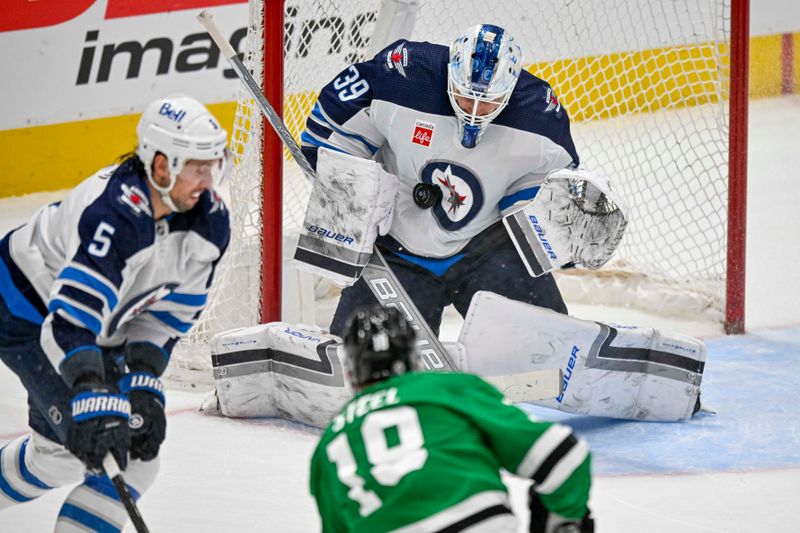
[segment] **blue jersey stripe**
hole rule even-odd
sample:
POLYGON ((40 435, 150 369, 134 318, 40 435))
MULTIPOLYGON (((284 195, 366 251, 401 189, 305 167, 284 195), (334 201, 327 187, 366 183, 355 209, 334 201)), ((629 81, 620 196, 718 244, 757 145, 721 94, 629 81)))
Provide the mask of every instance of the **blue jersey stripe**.
POLYGON ((47 313, 46 307, 31 283, 14 262, 10 254, 9 242, 13 232, 9 232, 0 242, 0 295, 13 315, 36 324, 41 324, 47 313))
POLYGON ((437 276, 441 277, 457 262, 463 258, 465 254, 459 254, 446 258, 437 259, 420 257, 415 255, 396 252, 393 252, 398 256, 431 272, 437 276))
POLYGON ((25 463, 25 456, 27 445, 30 439, 28 438, 23 441, 20 447, 19 456, 19 465, 20 473, 23 479, 32 485, 42 489, 50 489, 55 488, 46 484, 33 474, 27 467, 25 463))
POLYGON ((520 201, 533 199, 541 188, 537 186, 535 187, 523 189, 512 194, 502 198, 498 204, 499 209, 502 211, 520 201))
POLYGON ((4 261, 0 257, 0 297, 2 297, 11 313, 15 316, 36 324, 41 324, 43 321, 43 317, 38 311, 24 296, 17 288, 13 282, 9 271, 4 261))
POLYGON ((379 148, 368 141, 362 136, 344 131, 338 126, 325 118, 318 102, 316 103, 313 112, 312 110, 312 115, 317 118, 339 134, 353 139, 358 141, 365 145, 369 151, 373 154, 377 152, 379 148))
POLYGON ((0 491, 11 499, 18 502, 26 502, 32 500, 33 498, 28 497, 16 491, 5 478, 2 465, 3 463, 3 454, 7 447, 0 448, 0 491))
POLYGON ((172 292, 164 297, 163 300, 189 306, 203 306, 207 303, 208 295, 206 294, 196 294, 172 292))
POLYGON ((306 130, 312 133, 318 137, 323 139, 327 139, 333 134, 333 130, 329 127, 313 120, 308 120, 306 123, 306 130))
POLYGON ((118 302, 117 297, 114 290, 98 279, 82 271, 72 267, 67 267, 60 273, 59 278, 68 279, 82 284, 98 292, 104 296, 108 304, 109 310, 113 310, 116 306, 118 302))
POLYGON ((327 143, 324 143, 313 137, 304 131, 301 136, 301 140, 317 147, 324 147, 338 152, 345 153, 349 155, 354 155, 350 154, 341 148, 335 146, 327 143))
POLYGON ((192 325, 191 323, 183 322, 171 313, 163 311, 148 311, 153 317, 166 324, 172 328, 183 333, 187 333, 191 329, 192 325))
POLYGON ((100 316, 102 316, 105 303, 102 299, 98 298, 84 290, 83 286, 80 288, 70 285, 63 285, 59 288, 58 295, 65 297, 62 299, 78 302, 83 305, 90 308, 100 316))
POLYGON ((61 300, 57 299, 52 299, 48 307, 48 311, 52 313, 61 310, 70 316, 76 319, 80 322, 96 335, 99 335, 102 329, 102 324, 96 317, 61 300))
MULTIPOLYGON (((94 491, 116 500, 120 500, 119 495, 110 479, 106 476, 99 476, 92 474, 85 476, 84 485, 94 491)), ((131 495, 135 501, 139 499, 140 495, 131 485, 126 484, 131 495)))
POLYGON ((81 508, 69 503, 64 503, 58 515, 73 520, 93 531, 100 533, 118 533, 122 531, 112 524, 101 518, 81 508))

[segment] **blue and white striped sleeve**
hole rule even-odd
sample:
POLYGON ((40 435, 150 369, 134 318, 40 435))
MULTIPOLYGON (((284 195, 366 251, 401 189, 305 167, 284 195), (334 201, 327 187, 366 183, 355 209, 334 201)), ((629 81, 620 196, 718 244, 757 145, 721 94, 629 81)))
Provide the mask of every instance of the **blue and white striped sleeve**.
POLYGON ((133 255, 152 244, 153 235, 152 220, 138 219, 126 212, 104 193, 80 214, 78 224, 79 243, 75 252, 58 274, 52 286, 47 304, 48 314, 42 326, 41 343, 52 364, 64 374, 65 364, 72 367, 68 374, 73 377, 86 373, 103 374, 102 358, 96 339, 104 333, 109 317, 116 311, 120 298, 119 292, 125 277, 133 275, 128 261, 133 255))
POLYGON ((369 110, 373 97, 372 87, 377 66, 374 60, 353 65, 346 69, 322 89, 313 109, 306 122, 306 127, 301 136, 301 149, 311 164, 316 167, 318 148, 323 147, 368 159, 372 158, 385 141, 384 137, 375 126, 369 115, 369 110))

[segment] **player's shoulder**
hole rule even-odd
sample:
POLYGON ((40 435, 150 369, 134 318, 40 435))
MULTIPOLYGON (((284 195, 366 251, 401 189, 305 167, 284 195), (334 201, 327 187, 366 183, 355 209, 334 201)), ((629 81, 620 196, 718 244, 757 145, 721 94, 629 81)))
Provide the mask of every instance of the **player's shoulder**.
POLYGON ((198 235, 215 246, 221 253, 227 248, 230 238, 230 229, 229 212, 222 197, 215 190, 211 189, 205 191, 200 197, 198 203, 188 212, 175 214, 169 219, 170 231, 189 231, 198 235))
POLYGON ((388 74, 407 79, 416 72, 425 72, 439 76, 443 71, 446 76, 446 65, 448 61, 449 51, 445 46, 424 41, 412 41, 404 39, 400 39, 387 46, 376 55, 373 61, 382 66, 382 70, 388 74))
POLYGON ((474 374, 459 372, 414 372, 398 377, 396 381, 400 397, 419 400, 427 398, 432 401, 449 404, 463 397, 465 393, 492 393, 496 392, 494 388, 480 377, 474 374))
POLYGON ((434 114, 453 114, 447 95, 447 68, 449 49, 442 45, 421 41, 412 41, 401 39, 391 44, 378 53, 371 62, 373 70, 373 98, 380 100, 434 114))
MULTIPOLYGON (((93 175, 75 192, 92 196, 93 200, 87 205, 83 204, 82 212, 77 214, 80 218, 79 229, 82 240, 93 240, 100 224, 104 224, 107 232, 113 232, 120 253, 124 256, 129 256, 152 243, 155 238, 152 205, 141 164, 134 158, 130 158, 120 164, 104 168, 93 175)), ((82 205, 79 201, 68 205, 82 205)))
POLYGON ((152 226, 153 216, 152 203, 143 168, 137 158, 132 157, 117 165, 104 168, 97 172, 90 178, 93 187, 99 187, 104 190, 90 206, 95 212, 111 215, 117 219, 129 221, 134 226, 148 227, 152 226))
POLYGON ((569 121, 568 115, 550 84, 544 80, 537 77, 527 71, 523 70, 506 108, 494 121, 494 123, 548 136, 554 131, 560 131, 563 127, 564 123, 569 121))

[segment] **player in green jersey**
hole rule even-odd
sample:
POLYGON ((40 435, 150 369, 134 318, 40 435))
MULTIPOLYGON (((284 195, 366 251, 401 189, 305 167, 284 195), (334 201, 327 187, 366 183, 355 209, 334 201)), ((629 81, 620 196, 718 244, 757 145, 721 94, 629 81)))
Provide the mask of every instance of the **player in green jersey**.
POLYGON ((310 489, 317 502, 324 532, 468 532, 517 531, 517 521, 510 509, 507 491, 500 477, 500 469, 534 481, 530 494, 531 533, 593 532, 593 523, 587 506, 590 484, 590 454, 585 442, 576 438, 568 427, 554 423, 531 421, 524 411, 504 401, 500 392, 477 376, 463 373, 413 372, 418 368, 414 332, 398 310, 376 307, 356 311, 345 336, 345 371, 357 394, 337 413, 321 438, 311 461, 310 489))

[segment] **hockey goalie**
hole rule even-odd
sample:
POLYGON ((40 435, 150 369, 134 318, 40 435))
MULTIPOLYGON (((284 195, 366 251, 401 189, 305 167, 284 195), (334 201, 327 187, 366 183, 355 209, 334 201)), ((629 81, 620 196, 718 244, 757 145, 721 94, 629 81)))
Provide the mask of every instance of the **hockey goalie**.
POLYGON ((570 133, 569 119, 549 84, 523 69, 522 50, 507 31, 499 26, 484 24, 466 29, 449 47, 400 39, 366 61, 349 66, 322 89, 302 135, 302 155, 316 176, 294 259, 297 265, 346 285, 329 329, 275 323, 223 333, 211 341, 217 397, 207 405, 229 416, 280 416, 321 427, 351 394, 343 377, 341 336, 353 311, 380 296, 364 275, 375 249, 380 251, 423 322, 437 335, 444 306, 452 304, 465 320, 458 341, 447 347, 454 369, 495 377, 559 368, 564 377, 554 396, 541 404, 571 413, 643 420, 681 420, 696 411, 706 350, 701 342, 649 329, 584 321, 570 316, 550 271, 570 265, 598 269, 609 260, 623 237, 626 225, 625 204, 602 174, 583 169, 570 133))

